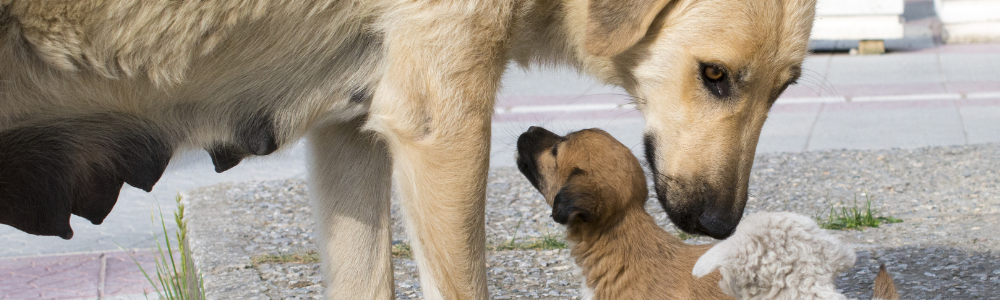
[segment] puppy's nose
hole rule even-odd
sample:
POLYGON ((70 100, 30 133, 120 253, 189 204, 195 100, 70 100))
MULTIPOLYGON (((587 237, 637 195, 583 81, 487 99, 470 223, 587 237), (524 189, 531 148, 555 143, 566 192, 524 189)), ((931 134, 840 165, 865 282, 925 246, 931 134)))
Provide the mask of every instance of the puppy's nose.
POLYGON ((536 126, 530 126, 526 132, 525 131, 526 134, 539 135, 537 134, 547 135, 552 134, 550 135, 555 135, 555 134, 548 130, 544 128, 536 126))
POLYGON ((519 136, 517 144, 520 154, 527 155, 533 154, 540 150, 551 146, 557 142, 561 137, 544 128, 535 126, 531 126, 528 130, 519 136))

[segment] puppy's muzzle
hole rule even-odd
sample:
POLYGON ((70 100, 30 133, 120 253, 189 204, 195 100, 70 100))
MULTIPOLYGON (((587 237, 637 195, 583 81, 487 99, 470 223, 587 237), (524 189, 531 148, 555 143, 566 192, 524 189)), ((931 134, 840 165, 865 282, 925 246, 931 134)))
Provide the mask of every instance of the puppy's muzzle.
POLYGON ((539 153, 548 149, 555 145, 564 138, 541 127, 532 126, 525 132, 520 135, 517 142, 517 153, 516 162, 519 170, 532 184, 537 189, 539 189, 539 180, 538 167, 536 159, 539 153))

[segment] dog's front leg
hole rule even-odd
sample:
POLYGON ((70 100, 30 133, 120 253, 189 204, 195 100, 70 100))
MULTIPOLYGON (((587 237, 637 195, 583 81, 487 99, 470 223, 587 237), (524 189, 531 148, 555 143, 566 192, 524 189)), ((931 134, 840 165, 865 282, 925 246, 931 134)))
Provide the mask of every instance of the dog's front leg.
POLYGON ((406 218, 411 245, 420 270, 421 285, 425 299, 487 299, 485 252, 485 191, 489 160, 490 127, 494 100, 504 68, 509 14, 502 3, 450 3, 439 1, 432 3, 418 3, 412 8, 400 7, 385 31, 387 65, 373 99, 368 127, 381 133, 385 137, 393 158, 394 178, 406 218))
POLYGON ((312 130, 309 139, 311 150, 310 188, 322 260, 327 299, 394 299, 394 286, 391 259, 390 207, 391 165, 388 150, 383 142, 376 137, 374 132, 364 132, 359 129, 363 119, 354 122, 321 126, 312 130))
POLYGON ((414 256, 418 264, 423 295, 427 299, 487 299, 485 264, 485 186, 488 169, 489 141, 489 116, 485 112, 479 115, 455 115, 442 117, 454 119, 453 125, 434 129, 415 135, 390 134, 389 143, 393 159, 393 176, 406 220, 407 230, 414 256))

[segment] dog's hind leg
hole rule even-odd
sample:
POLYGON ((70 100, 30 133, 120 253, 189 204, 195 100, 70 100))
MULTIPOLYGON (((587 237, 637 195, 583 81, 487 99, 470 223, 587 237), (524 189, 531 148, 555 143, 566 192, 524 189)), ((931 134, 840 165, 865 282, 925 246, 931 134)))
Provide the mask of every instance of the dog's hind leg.
POLYGON ((311 146, 311 178, 310 187, 322 259, 327 299, 394 299, 393 271, 391 263, 390 202, 391 176, 391 161, 385 144, 376 137, 374 132, 360 132, 361 120, 345 124, 324 125, 312 130, 308 139, 311 146))

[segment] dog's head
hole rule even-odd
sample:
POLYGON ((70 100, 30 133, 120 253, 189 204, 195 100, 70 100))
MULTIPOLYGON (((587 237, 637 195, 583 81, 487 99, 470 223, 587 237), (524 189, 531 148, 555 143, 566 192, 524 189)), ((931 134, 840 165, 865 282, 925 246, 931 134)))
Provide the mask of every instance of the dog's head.
POLYGON ((621 86, 631 94, 646 121, 645 136, 646 158, 654 174, 655 188, 659 200, 675 224, 685 231, 720 238, 728 237, 740 221, 747 197, 748 180, 759 135, 770 108, 781 93, 799 77, 814 17, 815 0, 575 0, 568 2, 565 30, 569 32, 569 40, 583 69, 607 83, 621 86))
POLYGON ((552 209, 552 217, 558 223, 568 225, 584 223, 598 227, 621 216, 627 208, 642 208, 648 195, 644 173, 638 161, 630 150, 604 131, 597 129, 587 129, 560 136, 540 127, 532 127, 520 136, 517 143, 517 164, 519 169, 536 188, 541 192, 552 209))

